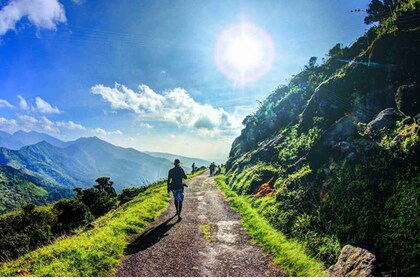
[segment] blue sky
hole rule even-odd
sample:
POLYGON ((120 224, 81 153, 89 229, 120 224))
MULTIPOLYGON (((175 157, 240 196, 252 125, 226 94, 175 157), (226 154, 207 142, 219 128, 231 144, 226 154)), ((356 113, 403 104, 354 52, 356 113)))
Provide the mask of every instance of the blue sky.
MULTIPOLYGON (((82 136, 97 136, 118 145, 144 150, 169 152, 218 160, 226 160, 232 140, 240 133, 242 117, 255 111, 259 101, 263 99, 280 84, 285 84, 288 78, 299 72, 312 56, 323 57, 337 42, 348 46, 368 29, 363 23, 364 13, 349 13, 354 8, 365 9, 370 1, 363 0, 312 1, 308 0, 284 1, 208 1, 180 0, 154 1, 24 0, 0 1, 0 130, 13 132, 19 129, 46 132, 67 141, 82 136), (254 81, 246 82, 229 79, 217 66, 215 48, 223 32, 240 23, 247 23, 257 27, 270 38, 273 49, 273 57, 262 76, 254 81)), ((227 52, 222 47, 220 53, 227 52)))

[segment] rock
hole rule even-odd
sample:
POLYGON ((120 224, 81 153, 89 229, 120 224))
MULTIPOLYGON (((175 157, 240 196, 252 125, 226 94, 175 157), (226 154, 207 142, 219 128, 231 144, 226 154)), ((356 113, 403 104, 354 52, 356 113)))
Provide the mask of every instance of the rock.
POLYGON ((351 147, 350 143, 346 141, 341 141, 339 142, 333 146, 333 148, 338 149, 340 152, 345 153, 349 151, 351 147))
POLYGON ((420 86, 416 85, 405 85, 399 87, 395 96, 395 99, 397 106, 398 109, 407 116, 414 116, 419 113, 420 113, 420 86))
POLYGON ((85 230, 90 230, 96 228, 98 226, 96 222, 92 222, 88 224, 85 228, 85 230))
POLYGON ((383 128, 389 128, 395 126, 397 120, 401 120, 401 117, 396 110, 397 109, 391 108, 387 108, 379 113, 376 117, 375 119, 368 123, 365 132, 366 135, 369 135, 383 128))
POLYGON ((346 157, 346 160, 351 162, 357 159, 357 156, 355 152, 353 152, 349 153, 346 157))
POLYGON ((19 275, 24 277, 29 275, 29 270, 25 269, 20 269, 16 271, 17 275, 18 273, 19 275))
POLYGON ((413 117, 413 121, 417 124, 420 124, 420 114, 417 114, 417 115, 413 117))
POLYGON ((361 277, 374 276, 376 269, 376 256, 367 250, 359 247, 355 247, 350 245, 345 245, 342 249, 339 257, 337 263, 329 268, 329 272, 330 276, 337 277, 361 277))
POLYGON ((409 116, 408 116, 402 120, 402 124, 409 125, 413 123, 414 122, 413 118, 412 118, 409 116))

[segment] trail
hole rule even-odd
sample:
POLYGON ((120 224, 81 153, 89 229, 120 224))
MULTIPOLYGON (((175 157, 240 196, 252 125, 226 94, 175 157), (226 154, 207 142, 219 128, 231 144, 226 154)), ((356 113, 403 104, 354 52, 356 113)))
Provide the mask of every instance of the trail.
POLYGON ((159 218, 149 225, 143 233, 133 238, 132 243, 125 249, 126 256, 119 265, 115 276, 132 276, 136 277, 147 276, 188 276, 192 277, 209 276, 255 276, 285 276, 285 273, 273 264, 269 255, 260 248, 252 243, 250 238, 240 223, 240 216, 232 210, 218 189, 213 178, 209 177, 210 173, 206 172, 187 181, 189 187, 185 189, 185 197, 181 221, 174 217, 175 209, 173 202, 159 218))

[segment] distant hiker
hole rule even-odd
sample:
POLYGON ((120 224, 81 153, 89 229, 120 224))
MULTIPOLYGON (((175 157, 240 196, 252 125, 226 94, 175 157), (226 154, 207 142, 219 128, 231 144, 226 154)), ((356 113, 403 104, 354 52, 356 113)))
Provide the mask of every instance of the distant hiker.
POLYGON ((217 167, 216 174, 220 174, 221 172, 221 167, 219 164, 217 167))
POLYGON ((195 171, 195 162, 193 162, 192 167, 192 173, 196 172, 195 171))
POLYGON ((210 176, 213 176, 215 167, 215 165, 213 161, 210 165, 209 170, 210 168, 210 176))
POLYGON ((183 203, 184 195, 183 190, 184 192, 184 187, 188 187, 187 185, 182 182, 182 180, 187 178, 187 177, 184 171, 180 166, 180 160, 175 158, 174 163, 175 167, 169 170, 167 184, 168 194, 170 190, 173 192, 175 206, 176 208, 176 215, 178 215, 179 219, 181 219, 182 203, 183 203))

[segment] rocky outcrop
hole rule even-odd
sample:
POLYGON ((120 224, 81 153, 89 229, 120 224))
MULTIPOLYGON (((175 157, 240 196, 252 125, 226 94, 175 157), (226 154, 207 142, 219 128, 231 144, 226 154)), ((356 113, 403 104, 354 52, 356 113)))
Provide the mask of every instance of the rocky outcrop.
POLYGON ((402 118, 395 108, 387 108, 379 113, 376 117, 375 119, 368 123, 365 132, 366 135, 369 135, 383 128, 387 128, 394 127, 396 123, 396 121, 403 119, 402 118))
POLYGON ((412 117, 419 113, 420 113, 420 86, 416 85, 405 85, 399 87, 395 96, 395 100, 397 105, 397 107, 404 115, 408 116, 412 116, 412 117))
POLYGON ((376 256, 367 250, 359 247, 356 247, 349 245, 344 246, 338 259, 337 263, 329 268, 329 272, 330 276, 337 277, 360 277, 375 276, 376 270, 376 256))

